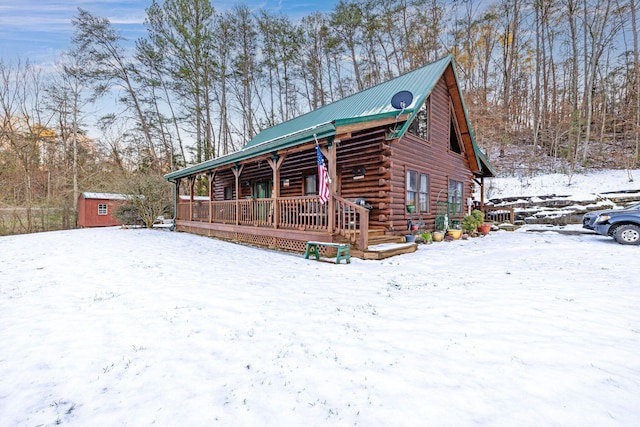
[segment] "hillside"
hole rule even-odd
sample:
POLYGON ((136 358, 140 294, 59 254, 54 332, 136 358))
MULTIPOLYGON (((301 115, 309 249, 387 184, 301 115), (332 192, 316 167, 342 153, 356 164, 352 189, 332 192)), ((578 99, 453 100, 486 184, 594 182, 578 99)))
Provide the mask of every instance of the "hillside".
POLYGON ((573 170, 567 162, 547 156, 537 156, 527 147, 511 147, 500 157, 495 149, 488 153, 492 163, 499 175, 485 183, 485 197, 490 205, 515 208, 517 223, 547 223, 558 224, 579 223, 584 212, 593 210, 622 207, 640 200, 640 169, 609 169, 603 168, 606 162, 600 160, 599 167, 579 168, 573 170))

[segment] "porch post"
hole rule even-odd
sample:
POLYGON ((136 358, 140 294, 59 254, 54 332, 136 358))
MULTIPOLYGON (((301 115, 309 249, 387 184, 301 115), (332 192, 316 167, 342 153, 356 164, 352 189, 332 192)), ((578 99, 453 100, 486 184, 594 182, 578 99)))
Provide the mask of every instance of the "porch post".
POLYGON ((273 184, 272 199, 273 207, 272 211, 273 213, 272 224, 274 228, 278 228, 279 224, 280 212, 280 207, 278 201, 280 194, 280 168, 285 158, 285 155, 280 156, 274 152, 271 159, 267 159, 268 164, 271 166, 273 173, 273 184))
POLYGON ((189 221, 193 221, 193 210, 194 192, 194 188, 196 176, 191 176, 188 178, 190 195, 189 212, 189 221))
POLYGON ((235 177, 236 202, 236 225, 239 225, 240 221, 239 210, 239 203, 240 191, 239 178, 242 172, 244 165, 240 165, 236 163, 233 167, 232 171, 235 177))
POLYGON ((212 216, 213 210, 212 202, 214 199, 214 185, 216 173, 215 171, 209 171, 208 170, 207 175, 209 182, 209 223, 213 223, 213 214, 212 216))
POLYGON ((327 138, 328 145, 326 150, 321 150, 327 159, 328 172, 330 180, 330 197, 328 201, 328 228, 330 233, 333 234, 335 227, 335 204, 334 197, 337 193, 338 184, 337 175, 337 164, 336 147, 333 143, 335 138, 332 136, 327 138))
POLYGON ((180 177, 173 182, 174 184, 174 207, 173 224, 175 227, 175 222, 178 218, 178 214, 180 198, 180 184, 181 182, 180 177))

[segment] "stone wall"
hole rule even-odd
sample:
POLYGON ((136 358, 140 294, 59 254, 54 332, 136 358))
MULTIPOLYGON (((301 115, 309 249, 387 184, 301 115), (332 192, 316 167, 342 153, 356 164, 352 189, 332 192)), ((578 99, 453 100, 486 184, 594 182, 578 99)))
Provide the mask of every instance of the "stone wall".
POLYGON ((586 212, 598 210, 617 208, 623 208, 632 204, 640 202, 640 190, 625 190, 594 194, 587 197, 579 197, 567 195, 555 195, 557 194, 513 198, 492 199, 486 204, 499 207, 503 206, 514 208, 515 214, 515 225, 532 224, 547 224, 564 225, 574 223, 581 223, 582 217, 586 212))

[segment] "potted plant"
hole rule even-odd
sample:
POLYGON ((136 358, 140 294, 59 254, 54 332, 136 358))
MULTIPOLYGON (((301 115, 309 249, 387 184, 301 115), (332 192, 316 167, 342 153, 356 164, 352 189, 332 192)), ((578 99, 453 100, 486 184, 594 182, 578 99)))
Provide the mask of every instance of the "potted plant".
POLYGON ((433 234, 427 231, 423 233, 422 233, 421 237, 423 241, 423 243, 428 244, 432 243, 433 241, 433 234))
POLYGON ((453 229, 448 229, 447 234, 451 236, 454 240, 460 239, 462 235, 462 230, 457 228, 451 228, 453 229))
POLYGON ((434 232, 432 233, 432 237, 434 242, 440 242, 444 240, 445 233, 445 229, 447 225, 446 215, 437 215, 435 219, 435 223, 434 232))
POLYGON ((475 209, 469 214, 465 215, 461 223, 462 229, 465 233, 472 233, 479 229, 483 225, 484 219, 484 214, 479 210, 475 209))
POLYGON ((460 224, 460 222, 454 220, 451 227, 447 229, 447 235, 451 236, 453 240, 456 240, 461 238, 462 234, 462 230, 460 224))
POLYGON ((485 235, 489 233, 491 229, 491 223, 483 223, 478 226, 478 230, 480 234, 485 235))
POLYGON ((476 209, 472 211, 471 215, 474 216, 477 222, 477 229, 479 233, 485 235, 489 233, 491 228, 491 223, 485 222, 484 221, 484 213, 481 211, 476 209))

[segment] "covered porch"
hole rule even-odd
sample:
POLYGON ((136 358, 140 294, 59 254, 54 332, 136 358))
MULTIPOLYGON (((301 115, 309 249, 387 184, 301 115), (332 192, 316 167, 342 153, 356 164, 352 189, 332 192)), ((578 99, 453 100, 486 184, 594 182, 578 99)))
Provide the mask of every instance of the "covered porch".
POLYGON ((178 230, 244 242, 259 245, 297 251, 303 251, 308 240, 349 243, 355 248, 363 250, 369 246, 369 209, 334 195, 327 203, 321 204, 318 196, 301 196, 297 197, 249 198, 219 201, 211 200, 199 200, 194 197, 178 202, 177 207, 176 226, 178 230))
POLYGON ((375 121, 376 133, 369 132, 358 140, 351 139, 363 124, 349 122, 348 128, 337 126, 342 130, 337 132, 334 122, 274 141, 248 147, 241 151, 166 176, 176 187, 176 230, 288 250, 304 251, 306 242, 311 240, 325 242, 350 244, 352 250, 364 252, 374 244, 403 241, 401 236, 387 234, 388 215, 381 208, 388 205, 389 194, 385 189, 388 173, 388 148, 385 149, 384 132, 397 119, 393 114, 375 121), (317 148, 321 151, 329 176, 329 199, 324 203, 320 203, 317 148), (354 165, 365 165, 368 174, 358 179, 354 175, 358 170, 354 165))

